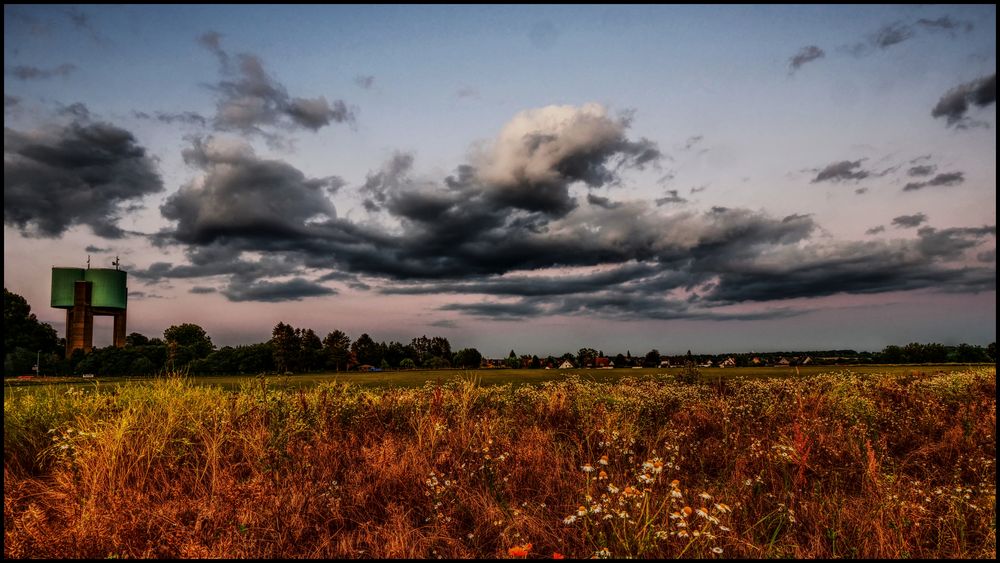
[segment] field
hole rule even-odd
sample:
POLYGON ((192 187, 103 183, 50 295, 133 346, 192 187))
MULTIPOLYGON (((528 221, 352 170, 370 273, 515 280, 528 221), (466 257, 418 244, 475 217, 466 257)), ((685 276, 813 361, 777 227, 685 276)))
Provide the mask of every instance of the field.
POLYGON ((408 372, 234 380, 171 378, 125 384, 4 386, 4 557, 373 557, 464 558, 717 557, 995 558, 996 444, 995 367, 908 367, 839 370, 812 368, 794 376, 748 370, 704 370, 702 383, 681 383, 665 370, 614 370, 572 374, 549 371, 408 372), (506 385, 486 385, 502 377, 506 385))
MULTIPOLYGON (((628 378, 670 376, 679 374, 684 368, 674 368, 541 370, 537 369, 483 369, 470 371, 453 369, 370 372, 350 372, 263 376, 269 385, 279 388, 311 387, 324 383, 346 383, 367 388, 382 387, 396 387, 409 388, 458 380, 472 379, 480 385, 511 385, 538 384, 578 376, 587 381, 611 383, 628 378)), ((872 365, 839 367, 821 366, 783 367, 711 368, 698 368, 704 379, 709 382, 722 378, 750 378, 799 377, 824 373, 841 369, 848 369, 856 373, 906 374, 962 371, 980 365, 948 364, 923 364, 919 365, 872 365)), ((28 380, 5 379, 5 394, 11 389, 38 385, 59 384, 96 386, 106 392, 121 384, 149 381, 155 378, 130 378, 100 377, 85 379, 78 377, 41 377, 28 380)), ((216 385, 228 390, 237 390, 248 381, 259 381, 260 377, 244 375, 191 376, 189 382, 200 385, 216 385)))

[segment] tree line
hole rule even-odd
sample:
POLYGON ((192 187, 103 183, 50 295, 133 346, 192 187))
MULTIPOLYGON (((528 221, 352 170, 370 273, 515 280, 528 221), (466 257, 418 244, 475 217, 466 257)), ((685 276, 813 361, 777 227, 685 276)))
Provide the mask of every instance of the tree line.
POLYGON ((396 341, 376 341, 366 332, 354 340, 342 330, 334 330, 321 338, 311 328, 300 328, 281 322, 274 327, 269 341, 246 345, 217 347, 203 328, 195 324, 185 323, 167 328, 161 337, 150 337, 134 332, 127 336, 125 348, 95 348, 89 355, 78 349, 69 358, 65 357, 65 342, 49 324, 38 321, 26 299, 4 288, 4 374, 8 376, 31 374, 37 359, 43 375, 62 375, 94 373, 108 376, 145 375, 178 371, 203 375, 298 373, 358 370, 422 369, 498 367, 535 369, 554 368, 567 361, 575 367, 599 367, 609 360, 617 367, 658 367, 664 359, 675 365, 711 360, 716 364, 732 356, 738 366, 778 363, 779 358, 811 358, 814 363, 962 363, 995 362, 995 341, 986 347, 967 344, 948 346, 936 343, 911 343, 904 346, 891 345, 876 353, 848 350, 700 355, 662 355, 655 348, 643 355, 632 356, 630 351, 609 356, 602 350, 587 347, 558 356, 517 355, 513 349, 506 358, 487 359, 475 347, 453 351, 447 337, 420 335, 406 344, 396 341))

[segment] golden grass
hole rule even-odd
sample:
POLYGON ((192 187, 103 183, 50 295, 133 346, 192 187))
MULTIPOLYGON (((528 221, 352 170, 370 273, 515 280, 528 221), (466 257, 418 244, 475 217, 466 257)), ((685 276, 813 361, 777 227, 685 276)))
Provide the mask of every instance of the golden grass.
POLYGON ((4 400, 4 557, 212 557, 465 558, 640 557, 644 558, 789 557, 995 557, 995 367, 939 375, 834 373, 793 379, 738 380, 687 386, 667 378, 595 383, 574 379, 533 386, 478 386, 469 379, 411 389, 368 389, 337 383, 307 389, 279 389, 251 381, 235 392, 173 379, 120 387, 110 394, 73 388, 8 392, 4 400))

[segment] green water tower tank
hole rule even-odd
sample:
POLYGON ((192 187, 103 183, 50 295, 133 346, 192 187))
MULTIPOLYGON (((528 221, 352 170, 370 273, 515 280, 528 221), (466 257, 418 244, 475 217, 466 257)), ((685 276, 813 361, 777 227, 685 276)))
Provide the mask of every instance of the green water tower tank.
POLYGON ((61 268, 53 267, 52 272, 51 299, 51 307, 56 308, 72 308, 74 305, 74 285, 76 281, 83 281, 85 278, 85 270, 81 268, 61 268))
POLYGON ((95 268, 84 270, 84 280, 92 282, 92 298, 91 303, 93 307, 106 308, 125 309, 127 304, 127 272, 115 269, 95 268))

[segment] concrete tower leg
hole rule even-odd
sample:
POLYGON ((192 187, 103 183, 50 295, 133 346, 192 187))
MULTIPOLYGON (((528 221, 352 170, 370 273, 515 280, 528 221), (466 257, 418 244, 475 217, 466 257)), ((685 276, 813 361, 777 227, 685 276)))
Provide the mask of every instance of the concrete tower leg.
POLYGON ((114 324, 114 335, 113 333, 115 347, 120 348, 124 347, 126 342, 126 310, 122 310, 113 314, 114 324))
POLYGON ((74 305, 72 310, 68 311, 67 318, 67 351, 70 355, 77 349, 82 349, 87 353, 93 348, 93 313, 91 305, 92 287, 91 281, 76 281, 74 287, 74 305))

